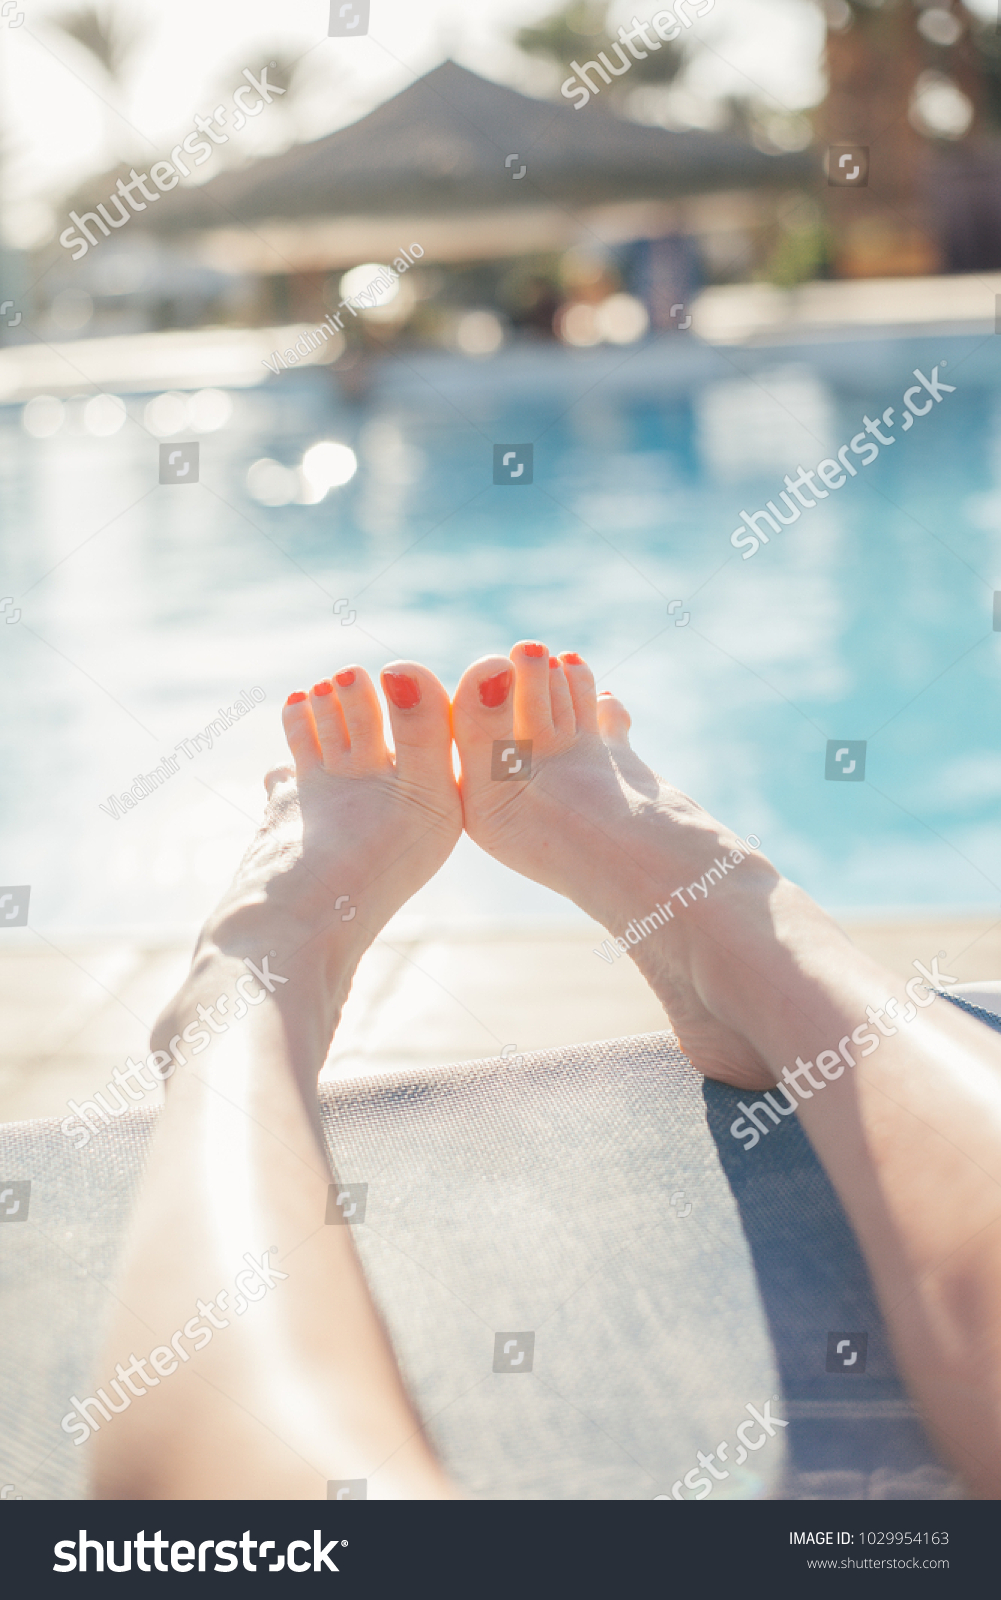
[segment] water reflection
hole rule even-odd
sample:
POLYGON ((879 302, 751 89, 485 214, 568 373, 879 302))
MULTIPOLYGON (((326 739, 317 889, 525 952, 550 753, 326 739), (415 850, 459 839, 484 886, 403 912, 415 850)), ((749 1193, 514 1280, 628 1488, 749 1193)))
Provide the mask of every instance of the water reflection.
MULTIPOLYGON (((197 919, 228 876, 261 806, 260 774, 284 752, 278 711, 287 692, 352 659, 376 672, 391 655, 424 658, 451 687, 470 659, 529 635, 584 653, 633 710, 636 742, 652 762, 772 852, 822 900, 841 905, 988 905, 1001 894, 1001 850, 994 821, 1001 783, 992 731, 997 662, 990 615, 1001 521, 1001 416, 995 378, 973 339, 799 354, 708 357, 687 383, 644 365, 597 385, 576 365, 563 389, 519 379, 517 361, 382 371, 366 404, 348 404, 321 370, 256 389, 29 402, 0 409, 3 589, 22 610, 22 623, 2 628, 4 881, 31 882, 37 924, 184 924, 197 919), (945 346, 962 381, 921 435, 902 438, 860 479, 744 563, 728 543, 741 509, 762 505, 786 473, 814 460, 891 402, 915 364, 940 360, 945 346), (125 816, 111 821, 98 806, 200 730, 243 688, 261 683, 268 700, 125 816), (492 441, 535 439, 535 484, 522 490, 491 485, 492 441), (822 777, 827 737, 869 738, 866 784, 842 787, 822 777), (200 484, 158 485, 158 438, 200 439, 200 484), (677 630, 666 607, 679 597, 692 623, 677 630)), ((426 911, 560 910, 548 893, 510 877, 466 845, 419 901, 426 911)))

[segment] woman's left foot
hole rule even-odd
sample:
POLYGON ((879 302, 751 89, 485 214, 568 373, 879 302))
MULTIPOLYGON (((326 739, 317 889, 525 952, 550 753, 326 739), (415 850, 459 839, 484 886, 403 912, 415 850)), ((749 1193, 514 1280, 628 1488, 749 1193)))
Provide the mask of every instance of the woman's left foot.
POLYGON ((658 995, 689 1058, 704 1073, 744 1087, 762 1086, 775 1080, 730 1020, 714 1013, 719 984, 710 979, 726 961, 734 908, 748 905, 767 923, 767 896, 779 875, 757 855, 734 878, 728 861, 725 884, 709 898, 709 888, 723 878, 717 858, 732 851, 732 860, 746 861, 748 848, 686 795, 665 782, 636 755, 628 741, 630 718, 624 706, 610 694, 599 697, 588 665, 573 651, 553 658, 543 644, 525 640, 513 647, 509 658, 485 657, 463 675, 453 702, 453 728, 463 770, 460 782, 466 832, 496 859, 569 898, 621 939, 634 922, 645 918, 648 937, 625 945, 658 995), (673 900, 666 918, 655 908, 673 900))

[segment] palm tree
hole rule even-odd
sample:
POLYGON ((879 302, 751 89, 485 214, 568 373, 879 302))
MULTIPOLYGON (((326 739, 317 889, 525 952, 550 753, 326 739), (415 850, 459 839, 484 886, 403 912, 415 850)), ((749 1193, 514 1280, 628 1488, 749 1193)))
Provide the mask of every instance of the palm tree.
POLYGON ((149 35, 150 22, 112 0, 106 6, 88 4, 50 18, 50 24, 79 45, 98 63, 111 91, 109 127, 109 141, 113 147, 121 144, 121 123, 127 120, 123 109, 125 101, 124 87, 126 70, 134 54, 149 35))
MULTIPOLYGON (((848 276, 892 276, 954 269, 945 212, 959 205, 997 212, 988 192, 997 186, 996 161, 993 178, 987 169, 992 130, 1001 122, 1001 53, 994 25, 976 17, 958 0, 941 0, 921 7, 898 0, 826 0, 828 93, 815 118, 824 145, 869 147, 868 188, 854 196, 837 187, 825 189, 828 215, 837 240, 837 271, 848 276)), ((988 231, 996 234, 998 223, 989 223, 988 231)))
MULTIPOLYGON (((523 52, 553 62, 563 79, 570 73, 572 60, 593 60, 600 51, 610 52, 616 36, 607 24, 612 5, 591 0, 571 0, 537 23, 520 29, 515 36, 515 43, 523 52)), ((644 59, 634 59, 627 74, 601 89, 601 102, 618 105, 639 87, 667 87, 677 75, 686 59, 686 53, 679 45, 664 43, 658 51, 649 51, 644 59)))
POLYGON ((87 49, 101 65, 109 79, 116 85, 120 84, 125 64, 149 31, 147 22, 113 5, 102 9, 95 5, 85 5, 74 11, 53 17, 51 21, 61 31, 87 49))
MULTIPOLYGON (((305 137, 315 137, 316 110, 325 106, 337 106, 336 94, 342 94, 349 79, 349 70, 341 64, 333 65, 326 52, 313 46, 303 49, 281 40, 265 38, 262 43, 254 45, 229 66, 220 70, 213 80, 219 100, 227 100, 241 80, 242 69, 249 63, 256 70, 268 63, 268 82, 284 92, 268 111, 267 128, 277 131, 277 142, 287 144, 305 137)), ((238 150, 234 147, 229 159, 241 159, 238 150)))

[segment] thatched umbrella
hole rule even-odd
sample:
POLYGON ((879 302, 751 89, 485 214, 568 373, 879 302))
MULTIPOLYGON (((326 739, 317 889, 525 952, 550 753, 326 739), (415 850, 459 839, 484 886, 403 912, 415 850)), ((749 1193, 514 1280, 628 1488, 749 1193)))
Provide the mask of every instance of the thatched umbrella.
POLYGON ((581 206, 636 199, 666 199, 713 191, 796 185, 814 173, 815 159, 804 154, 771 156, 730 137, 701 131, 674 132, 632 123, 605 109, 597 98, 585 109, 531 98, 447 61, 352 125, 236 171, 225 172, 202 186, 174 190, 167 205, 149 208, 136 222, 158 231, 191 230, 229 224, 339 216, 376 216, 397 213, 436 215, 527 204, 581 206), (527 170, 520 181, 513 177, 523 163, 527 170))

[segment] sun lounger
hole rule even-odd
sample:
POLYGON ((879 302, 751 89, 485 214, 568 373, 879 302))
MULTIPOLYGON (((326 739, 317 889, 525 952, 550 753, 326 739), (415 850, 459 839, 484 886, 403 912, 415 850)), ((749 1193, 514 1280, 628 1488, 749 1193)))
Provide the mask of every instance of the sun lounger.
MULTIPOLYGON (((795 1117, 785 1118, 751 1151, 729 1133, 742 1092, 706 1082, 689 1065, 670 1033, 658 1033, 531 1055, 332 1083, 320 1090, 322 1119, 344 1211, 357 1207, 349 1224, 416 1404, 445 1466, 470 1493, 490 1498, 643 1499, 711 1498, 877 1499, 961 1497, 964 1490, 936 1456, 896 1369, 870 1280, 847 1220, 795 1117)), ((5 1498, 55 1499, 87 1495, 84 1452, 59 1428, 71 1395, 90 1394, 121 1247, 157 1112, 130 1111, 78 1151, 53 1120, 0 1127, 0 1191, 27 1179, 26 1215, 0 1219, 0 1311, 4 1332, 0 1386, 0 1487, 5 1498)))

